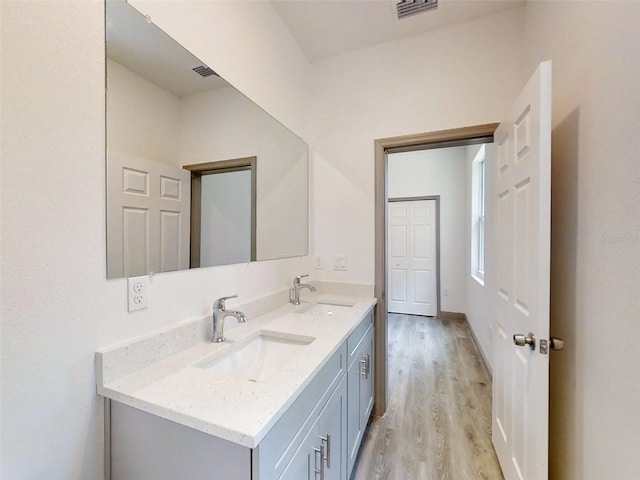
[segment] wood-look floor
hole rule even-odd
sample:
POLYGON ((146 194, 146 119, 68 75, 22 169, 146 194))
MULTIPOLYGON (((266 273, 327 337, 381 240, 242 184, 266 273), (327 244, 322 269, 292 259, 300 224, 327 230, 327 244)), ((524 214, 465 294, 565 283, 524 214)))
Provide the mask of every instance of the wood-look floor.
POLYGON ((381 418, 374 418, 369 426, 356 468, 352 480, 454 480, 477 479, 499 480, 503 478, 491 441, 491 381, 465 322, 427 317, 393 314, 388 315, 388 402, 386 414, 381 418))

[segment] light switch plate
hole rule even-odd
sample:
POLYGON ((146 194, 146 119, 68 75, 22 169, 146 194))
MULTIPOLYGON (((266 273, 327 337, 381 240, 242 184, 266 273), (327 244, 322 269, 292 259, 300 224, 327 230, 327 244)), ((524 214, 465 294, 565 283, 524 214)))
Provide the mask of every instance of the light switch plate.
POLYGON ((138 277, 132 277, 127 279, 127 290, 128 312, 144 309, 148 307, 149 276, 140 276, 138 277))
POLYGON ((347 269, 347 256, 345 255, 334 255, 333 258, 333 270, 346 271, 347 269))

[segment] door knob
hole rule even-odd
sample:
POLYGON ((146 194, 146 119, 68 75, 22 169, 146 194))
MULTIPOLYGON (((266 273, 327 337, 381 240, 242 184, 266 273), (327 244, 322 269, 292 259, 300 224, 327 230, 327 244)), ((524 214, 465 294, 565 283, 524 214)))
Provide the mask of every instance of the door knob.
POLYGON ((513 337, 514 344, 518 346, 522 346, 529 345, 531 350, 535 350, 536 339, 534 334, 530 331, 527 336, 520 334, 514 334, 513 337))

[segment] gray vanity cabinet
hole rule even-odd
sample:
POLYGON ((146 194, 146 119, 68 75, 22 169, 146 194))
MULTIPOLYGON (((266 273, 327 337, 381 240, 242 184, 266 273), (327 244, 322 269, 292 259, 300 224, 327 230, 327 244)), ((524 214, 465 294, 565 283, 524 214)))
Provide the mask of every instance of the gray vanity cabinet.
POLYGON ((347 376, 348 381, 347 390, 348 402, 347 425, 347 478, 351 476, 353 468, 373 406, 374 394, 373 388, 374 368, 374 345, 373 318, 371 313, 367 321, 363 322, 351 335, 348 340, 348 350, 349 364, 347 376))
POLYGON ((110 402, 110 461, 108 465, 111 480, 136 480, 140 479, 173 480, 177 478, 233 480, 347 480, 350 476, 373 405, 373 315, 371 311, 360 323, 349 337, 328 358, 302 391, 255 448, 251 448, 201 432, 177 423, 114 401, 110 402))
POLYGON ((351 477, 353 469, 373 407, 374 397, 374 345, 373 312, 370 312, 351 334, 346 342, 347 352, 347 375, 343 378, 314 425, 279 480, 299 480, 303 479, 318 480, 345 480, 351 477), (319 460, 324 453, 324 463, 319 460))
POLYGON ((346 367, 347 347, 345 341, 330 358, 305 389, 252 452, 253 480, 304 480, 309 477, 314 480, 346 479, 346 420, 347 412, 346 367), (314 449, 322 450, 327 460, 320 462, 319 455, 314 449), (324 479, 319 474, 314 477, 314 464, 318 471, 324 470, 324 479))

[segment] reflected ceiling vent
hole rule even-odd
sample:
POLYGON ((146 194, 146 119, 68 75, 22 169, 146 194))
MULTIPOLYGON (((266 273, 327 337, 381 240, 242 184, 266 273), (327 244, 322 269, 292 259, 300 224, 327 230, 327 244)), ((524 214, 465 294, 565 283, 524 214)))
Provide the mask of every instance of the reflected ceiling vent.
POLYGON ((192 69, 192 70, 203 77, 215 76, 219 76, 217 73, 210 68, 205 66, 199 66, 192 69))
POLYGON ((396 7, 397 15, 398 19, 402 19, 425 11, 437 8, 438 0, 403 0, 396 3, 396 7))

